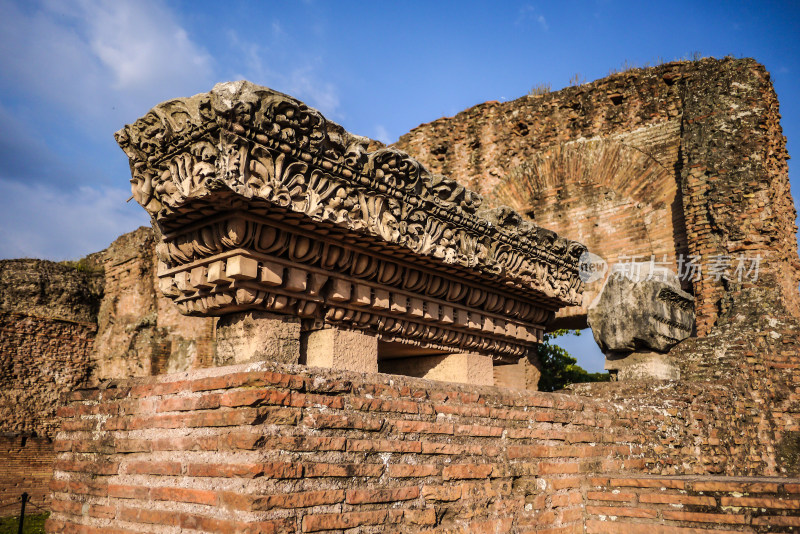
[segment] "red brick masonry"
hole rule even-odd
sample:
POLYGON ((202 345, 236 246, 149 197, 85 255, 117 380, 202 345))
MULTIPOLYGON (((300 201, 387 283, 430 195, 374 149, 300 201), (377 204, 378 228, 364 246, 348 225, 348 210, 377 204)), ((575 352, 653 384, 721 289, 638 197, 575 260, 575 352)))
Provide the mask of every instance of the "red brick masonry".
POLYGON ((52 466, 55 460, 52 442, 47 438, 16 435, 0 436, 0 455, 3 459, 0 463, 0 517, 16 515, 20 512, 21 493, 26 492, 34 506, 28 508, 28 512, 39 513, 37 506, 45 510, 49 509, 50 493, 48 489, 48 483, 52 476, 52 466))
POLYGON ((592 477, 587 485, 586 502, 586 532, 590 534, 658 534, 662 533, 685 534, 736 532, 795 532, 800 526, 800 486, 797 479, 790 480, 774 478, 668 477, 646 478, 592 477))
POLYGON ((718 486, 697 487, 701 479, 661 478, 639 481, 654 443, 642 410, 635 415, 602 402, 570 396, 438 383, 386 375, 364 375, 265 363, 203 370, 122 382, 105 388, 71 392, 59 414, 65 419, 54 446, 57 451, 49 532, 111 533, 142 532, 494 532, 585 532, 641 532, 700 532, 707 530, 663 530, 677 525, 690 527, 724 521, 729 531, 757 531, 765 517, 778 517, 776 525, 796 522, 798 480, 786 479, 756 488, 713 479, 718 486))
POLYGON ((55 414, 60 394, 64 391, 74 389, 88 374, 87 363, 92 344, 92 337, 96 329, 94 325, 72 321, 45 318, 16 313, 0 312, 0 517, 19 514, 19 505, 22 492, 27 492, 35 505, 46 508, 49 500, 48 482, 52 475, 52 466, 55 456, 49 433, 55 434, 58 424, 55 414))

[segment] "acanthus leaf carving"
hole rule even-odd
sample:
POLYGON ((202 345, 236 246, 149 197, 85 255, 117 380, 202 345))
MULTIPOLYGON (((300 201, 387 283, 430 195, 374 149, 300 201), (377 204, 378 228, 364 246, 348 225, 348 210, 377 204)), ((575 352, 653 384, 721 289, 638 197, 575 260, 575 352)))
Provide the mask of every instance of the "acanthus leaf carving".
MULTIPOLYGON (((367 152, 368 139, 353 135, 294 98, 243 81, 217 85, 210 93, 167 102, 154 108, 140 120, 117 133, 117 140, 131 161, 131 183, 134 196, 164 229, 174 233, 182 219, 199 201, 206 213, 248 209, 251 205, 303 216, 304 225, 330 224, 356 237, 360 247, 376 242, 402 248, 427 265, 437 264, 461 270, 498 288, 510 287, 555 306, 579 304, 582 285, 578 276, 578 258, 586 248, 527 221, 508 207, 481 212, 482 197, 447 177, 431 175, 418 161, 392 147, 367 152)), ((166 248, 171 266, 188 263, 228 247, 214 231, 193 237, 194 245, 172 243, 166 248)), ((288 245, 264 230, 247 245, 265 253, 283 253, 288 245)))

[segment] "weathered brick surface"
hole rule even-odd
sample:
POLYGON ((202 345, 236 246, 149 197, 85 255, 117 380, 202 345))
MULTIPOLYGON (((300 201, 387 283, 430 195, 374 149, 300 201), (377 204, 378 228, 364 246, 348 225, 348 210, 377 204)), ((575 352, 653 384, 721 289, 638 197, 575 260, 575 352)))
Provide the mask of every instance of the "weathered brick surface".
POLYGON ((104 271, 106 293, 96 317, 98 329, 93 360, 92 379, 96 381, 134 376, 144 376, 212 365, 214 351, 213 336, 214 319, 182 316, 172 302, 161 294, 156 276, 157 264, 152 229, 143 227, 120 237, 105 250, 96 255, 104 271))
POLYGON ((800 382, 800 324, 762 292, 750 288, 723 316, 724 323, 717 326, 706 337, 687 339, 671 352, 681 369, 682 380, 654 384, 640 381, 574 385, 570 389, 580 394, 606 400, 625 407, 633 420, 632 425, 651 435, 643 445, 643 459, 647 470, 654 474, 694 474, 763 476, 767 475, 800 476, 800 464, 797 460, 800 443, 800 398, 797 393, 800 382))
POLYGON ((236 532, 253 524, 277 524, 274 528, 303 533, 365 527, 382 532, 419 532, 430 527, 442 532, 510 532, 519 521, 519 532, 548 528, 576 531, 582 528, 584 508, 579 479, 597 468, 598 457, 628 462, 635 445, 628 430, 602 416, 610 408, 590 400, 550 394, 464 386, 379 375, 359 375, 264 363, 256 371, 243 366, 202 370, 117 383, 105 389, 76 391, 62 412, 65 427, 56 440, 58 455, 53 489, 55 502, 50 530, 91 527, 165 532, 187 525, 205 532, 236 532), (294 417, 275 422, 268 418, 275 404, 299 406, 294 417), (221 399, 247 399, 227 403, 221 399), (548 415, 537 422, 537 413, 548 415))
POLYGON ((0 431, 13 434, 46 436, 56 431, 58 425, 56 415, 60 395, 75 388, 85 382, 88 376, 89 357, 96 328, 92 324, 13 313, 0 312, 0 431))
POLYGON ((715 477, 697 478, 693 477, 621 478, 617 476, 591 478, 587 483, 586 504, 586 532, 590 534, 617 533, 661 533, 778 532, 795 532, 791 527, 800 525, 800 495, 791 492, 793 479, 743 479, 715 477), (619 504, 624 495, 624 507, 619 504))
MULTIPOLYGON (((753 59, 727 59, 671 63, 648 69, 634 69, 596 81, 544 95, 531 95, 506 103, 489 102, 418 127, 401 137, 395 146, 415 156, 432 171, 445 174, 485 195, 490 203, 509 205, 559 234, 585 243, 589 249, 613 262, 626 255, 667 257, 674 267, 677 254, 700 254, 706 262, 717 255, 762 257, 759 287, 774 288, 790 312, 800 316, 800 263, 797 252, 794 204, 790 196, 785 141, 779 122, 778 102, 767 71, 753 59)), ((730 281, 705 276, 690 288, 697 298, 697 331, 704 336, 734 301, 743 285, 732 276, 730 281)), ((583 317, 585 310, 574 309, 562 315, 583 317)), ((587 305, 596 288, 589 286, 587 305)))
POLYGON ((52 474, 52 464, 55 454, 50 437, 58 427, 57 412, 60 394, 85 382, 88 375, 88 363, 95 327, 89 324, 59 319, 51 319, 12 312, 0 312, 0 515, 12 515, 19 512, 18 506, 4 506, 20 500, 22 492, 27 492, 38 506, 44 506, 50 497, 46 486, 52 474))
POLYGON ((19 515, 21 496, 23 492, 28 493, 31 502, 44 509, 49 509, 50 491, 48 485, 52 476, 52 467, 56 457, 52 442, 47 437, 35 437, 19 435, 0 436, 0 516, 19 515))

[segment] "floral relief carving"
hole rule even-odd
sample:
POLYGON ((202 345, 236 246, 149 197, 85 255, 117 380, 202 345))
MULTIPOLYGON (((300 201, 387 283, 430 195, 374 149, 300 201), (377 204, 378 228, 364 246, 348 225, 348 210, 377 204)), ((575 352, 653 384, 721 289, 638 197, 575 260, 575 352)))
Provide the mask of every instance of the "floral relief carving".
POLYGON ((210 93, 165 102, 115 135, 130 160, 133 197, 149 212, 165 237, 157 252, 162 265, 163 292, 176 300, 186 314, 218 314, 245 307, 259 307, 374 331, 403 342, 498 351, 510 355, 535 342, 542 325, 560 306, 580 304, 582 288, 577 261, 586 248, 525 220, 508 207, 481 211, 482 197, 449 178, 431 174, 417 161, 393 147, 368 152, 369 139, 352 135, 297 99, 245 82, 218 84, 210 93), (270 258, 320 270, 307 273, 320 286, 312 296, 297 272, 285 280, 272 270, 270 258), (257 255, 242 262, 257 262, 256 274, 222 275, 218 264, 243 251, 257 255), (326 293, 333 272, 381 286, 352 286, 347 300, 343 292, 326 293), (520 324, 505 323, 497 314, 504 314, 520 324), (446 301, 469 311, 449 310, 446 301), (447 276, 433 274, 438 267, 446 270, 447 276), (270 286, 272 280, 283 280, 278 286, 270 286))

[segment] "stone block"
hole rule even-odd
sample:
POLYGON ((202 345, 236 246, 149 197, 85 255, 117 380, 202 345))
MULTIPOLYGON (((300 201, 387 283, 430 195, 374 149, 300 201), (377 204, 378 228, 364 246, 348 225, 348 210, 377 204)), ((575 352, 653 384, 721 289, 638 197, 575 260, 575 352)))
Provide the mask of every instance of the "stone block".
POLYGON ((413 357, 407 357, 381 361, 381 372, 392 374, 399 374, 433 380, 480 385, 494 385, 494 380, 491 357, 472 353, 455 353, 413 357))
POLYGON ((220 318, 217 325, 215 365, 225 365, 258 361, 276 361, 286 363, 298 363, 300 356, 300 318, 255 311, 246 311, 227 315, 220 318))
POLYGON ((254 259, 239 255, 240 256, 233 256, 227 259, 226 268, 226 276, 238 280, 250 280, 258 278, 258 262, 254 259))
POLYGON ((374 373, 378 372, 377 356, 378 352, 378 341, 377 337, 354 331, 330 328, 306 333, 303 342, 305 364, 310 367, 320 367, 338 369, 360 372, 374 373))
POLYGON ((667 355, 654 352, 635 352, 621 358, 606 357, 605 369, 616 374, 617 380, 624 381, 642 379, 676 380, 680 379, 680 371, 676 362, 667 355))
POLYGON ((533 351, 526 356, 523 356, 516 364, 507 364, 495 365, 493 369, 494 385, 498 387, 502 387, 514 389, 538 390, 538 384, 541 374, 535 354, 533 351))
POLYGON ((619 264, 625 268, 611 274, 599 296, 589 305, 588 320, 598 345, 609 359, 616 359, 635 352, 666 352, 680 341, 690 336, 693 330, 695 317, 693 296, 681 290, 679 278, 666 268, 656 268, 648 262, 619 264))

